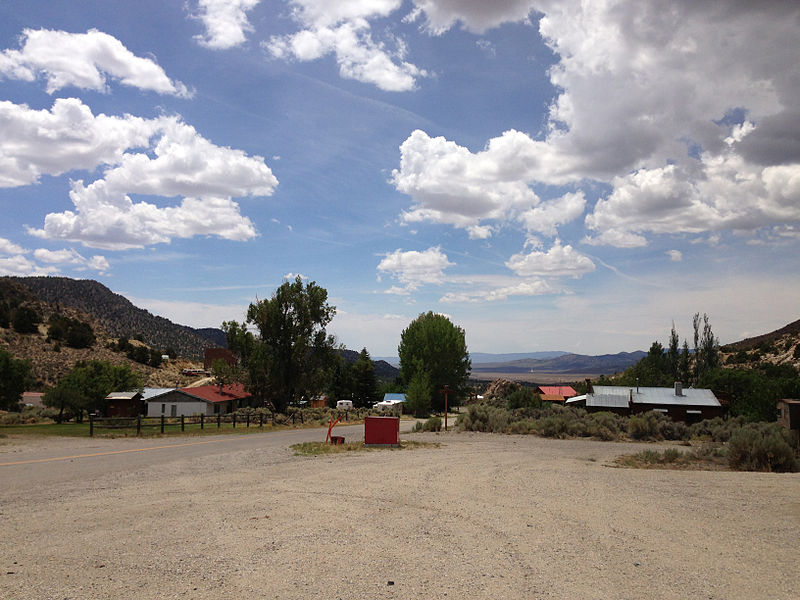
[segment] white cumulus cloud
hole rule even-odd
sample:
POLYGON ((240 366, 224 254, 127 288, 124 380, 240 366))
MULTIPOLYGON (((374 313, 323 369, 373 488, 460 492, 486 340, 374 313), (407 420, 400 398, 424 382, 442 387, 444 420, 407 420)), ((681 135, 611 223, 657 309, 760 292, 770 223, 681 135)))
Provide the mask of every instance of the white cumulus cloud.
POLYGON ((486 237, 502 222, 519 219, 531 233, 554 235, 558 226, 583 212, 577 196, 543 204, 534 197, 532 185, 581 185, 592 180, 611 184, 612 191, 588 210, 586 243, 631 247, 647 245, 649 236, 679 233, 701 235, 799 224, 800 128, 795 98, 800 97, 798 26, 800 5, 793 2, 749 3, 716 1, 699 3, 685 0, 665 4, 652 0, 612 0, 601 3, 548 0, 488 3, 448 0, 417 0, 412 19, 424 15, 429 30, 440 35, 457 24, 478 33, 505 23, 538 20, 539 33, 557 57, 549 73, 554 92, 546 131, 536 137, 510 129, 487 141, 485 149, 473 154, 456 142, 415 130, 401 146, 401 160, 391 179, 398 190, 411 196, 412 206, 403 216, 408 221, 432 221, 466 229, 475 237, 486 237))
POLYGON ((388 16, 402 5, 402 0, 350 0, 342 2, 329 2, 325 0, 291 0, 292 16, 300 28, 297 32, 283 36, 274 36, 263 45, 275 59, 316 60, 328 54, 334 54, 342 77, 372 84, 386 91, 406 91, 414 89, 417 78, 428 76, 426 71, 405 60, 406 48, 403 41, 387 33, 384 39, 376 41, 370 23, 372 19, 388 16))
POLYGON ((444 269, 453 265, 439 247, 431 247, 424 251, 405 251, 398 249, 386 255, 380 262, 377 268, 380 273, 386 273, 403 285, 403 288, 392 288, 393 293, 399 293, 413 291, 425 284, 442 284, 445 278, 444 269))
POLYGON ((525 277, 558 277, 569 276, 577 278, 594 271, 596 267, 592 260, 587 256, 582 254, 569 245, 562 245, 559 240, 546 252, 535 250, 525 253, 514 254, 505 265, 519 275, 525 277))
POLYGON ((21 49, 8 49, 0 52, 0 76, 28 81, 32 81, 41 76, 47 81, 46 89, 49 94, 70 86, 103 92, 108 91, 108 77, 124 85, 175 96, 189 97, 193 94, 184 84, 170 79, 159 65, 151 59, 136 56, 114 37, 92 28, 87 33, 71 33, 63 31, 25 29, 21 37, 21 49))
POLYGON ((51 110, 34 110, 23 104, 0 101, 0 130, 4 133, 0 138, 0 187, 14 187, 36 183, 42 175, 59 175, 75 169, 92 170, 100 165, 118 163, 127 151, 148 147, 150 139, 159 128, 159 122, 131 116, 117 117, 102 114, 94 116, 90 108, 75 98, 55 99, 51 110))
MULTIPOLYGON (((442 137, 433 138, 421 130, 415 130, 400 147, 401 159, 400 168, 393 171, 392 182, 398 190, 411 196, 415 203, 402 217, 409 222, 428 221, 447 224, 467 230, 473 238, 486 238, 491 232, 491 225, 487 221, 500 224, 518 217, 525 219, 537 230, 544 219, 552 222, 544 228, 550 230, 554 227, 552 217, 545 218, 543 214, 526 213, 541 201, 529 186, 536 178, 538 164, 536 143, 525 134, 515 131, 506 131, 501 137, 493 139, 484 150, 476 153, 442 137)), ((567 200, 567 204, 576 204, 576 196, 567 200)), ((556 222, 564 222, 565 214, 556 222)))
POLYGON ((423 15, 428 29, 436 34, 441 34, 453 27, 456 23, 460 23, 465 29, 477 33, 482 33, 490 29, 507 22, 527 21, 529 14, 538 2, 530 0, 414 0, 415 9, 410 18, 416 18, 423 15))
POLYGON ((201 45, 213 49, 226 49, 240 45, 246 41, 246 34, 254 30, 249 22, 247 13, 258 4, 261 0, 197 0, 197 11, 194 16, 202 22, 206 30, 205 35, 199 35, 194 37, 201 45))
POLYGON ((74 241, 92 247, 115 249, 138 247, 198 235, 212 235, 233 240, 247 240, 257 235, 252 221, 243 215, 233 198, 271 195, 279 183, 262 157, 246 155, 243 151, 215 145, 177 117, 164 117, 148 120, 130 116, 116 117, 96 115, 78 99, 57 99, 51 110, 34 111, 23 105, 0 101, 0 122, 5 133, 0 139, 0 186, 13 187, 35 183, 44 174, 57 175, 74 171, 104 168, 104 176, 86 185, 82 180, 73 181, 69 195, 74 210, 47 214, 43 229, 29 229, 29 233, 45 239, 74 241), (134 199, 133 194, 168 198, 181 197, 179 204, 161 206, 154 202, 134 199))
POLYGON ((0 238, 0 275, 15 275, 19 276, 48 275, 56 274, 60 271, 59 266, 70 268, 77 271, 83 271, 89 269, 104 273, 108 271, 110 266, 106 258, 102 256, 94 256, 87 259, 73 249, 52 250, 41 248, 31 251, 16 244, 5 238, 0 238), (28 255, 33 255, 30 259, 28 255))

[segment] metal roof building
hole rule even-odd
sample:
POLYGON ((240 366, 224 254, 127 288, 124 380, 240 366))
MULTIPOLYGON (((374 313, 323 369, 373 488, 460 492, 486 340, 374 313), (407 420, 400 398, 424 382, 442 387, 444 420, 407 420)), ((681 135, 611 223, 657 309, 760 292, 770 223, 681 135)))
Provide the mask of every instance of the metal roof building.
POLYGON ((585 395, 572 397, 566 401, 568 405, 581 406, 591 411, 609 411, 628 415, 655 410, 669 415, 675 420, 691 422, 722 415, 723 407, 711 390, 691 388, 683 389, 679 382, 673 388, 617 386, 594 386, 591 392, 585 395))

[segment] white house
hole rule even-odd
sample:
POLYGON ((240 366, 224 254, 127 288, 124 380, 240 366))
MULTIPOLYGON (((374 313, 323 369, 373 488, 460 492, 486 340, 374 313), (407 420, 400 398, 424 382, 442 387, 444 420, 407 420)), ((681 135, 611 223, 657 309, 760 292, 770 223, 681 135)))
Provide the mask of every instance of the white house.
POLYGON ((252 396, 244 390, 243 384, 234 384, 221 387, 217 385, 200 386, 192 388, 167 389, 160 393, 146 396, 148 418, 161 416, 172 417, 198 415, 202 414, 207 416, 230 413, 243 406, 247 405, 252 396))

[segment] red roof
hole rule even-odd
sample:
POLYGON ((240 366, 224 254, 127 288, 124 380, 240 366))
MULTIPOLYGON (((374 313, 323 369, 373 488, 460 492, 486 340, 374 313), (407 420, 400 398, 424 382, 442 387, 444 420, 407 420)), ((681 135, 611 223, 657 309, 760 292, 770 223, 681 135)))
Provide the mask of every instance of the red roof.
POLYGON ((570 386, 539 386, 539 390, 540 390, 542 394, 549 395, 567 397, 572 397, 577 395, 576 390, 570 386))
POLYGON ((180 388, 180 391, 184 393, 212 403, 216 403, 250 398, 251 394, 245 391, 243 384, 237 383, 223 386, 220 393, 220 385, 210 385, 195 387, 180 388))

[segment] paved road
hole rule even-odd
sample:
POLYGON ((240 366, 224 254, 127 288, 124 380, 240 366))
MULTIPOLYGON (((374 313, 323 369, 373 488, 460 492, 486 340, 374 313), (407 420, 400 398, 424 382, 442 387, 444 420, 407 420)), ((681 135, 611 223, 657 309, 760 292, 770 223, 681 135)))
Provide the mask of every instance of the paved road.
MULTIPOLYGON (((263 450, 274 452, 285 452, 293 444, 310 441, 324 441, 326 432, 325 427, 243 434, 157 438, 119 438, 115 439, 85 438, 41 438, 18 444, 0 445, 0 487, 18 494, 70 481, 91 479, 116 473, 163 467, 177 461, 191 461, 233 453, 263 450)), ((336 426, 334 434, 346 437, 346 441, 364 440, 364 425, 336 426)), ((401 421, 401 432, 408 432, 414 424, 409 421, 401 421)))

